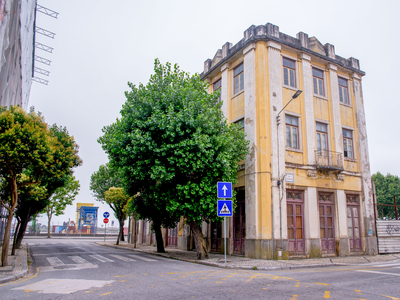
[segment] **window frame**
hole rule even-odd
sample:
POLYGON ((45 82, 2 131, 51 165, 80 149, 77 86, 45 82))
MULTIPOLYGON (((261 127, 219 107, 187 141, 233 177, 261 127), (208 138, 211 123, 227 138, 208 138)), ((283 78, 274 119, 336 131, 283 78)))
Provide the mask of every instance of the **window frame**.
POLYGON ((232 71, 233 71, 232 76, 233 74, 233 86, 232 84, 233 90, 233 94, 234 96, 237 95, 243 91, 244 91, 244 63, 242 62, 236 66, 234 67, 232 71), (238 74, 235 74, 236 72, 239 68, 243 68, 242 69, 238 74), (238 89, 236 89, 236 80, 238 77, 238 89))
POLYGON ((282 69, 283 75, 282 73, 283 82, 283 86, 284 86, 291 89, 297 89, 297 76, 296 59, 285 56, 282 56, 282 69), (294 71, 293 72, 293 81, 294 85, 292 87, 291 82, 290 70, 294 71), (287 65, 285 65, 285 60, 293 63, 293 67, 291 67, 287 65), (288 84, 285 83, 285 70, 287 70, 288 82, 288 84))
POLYGON ((325 98, 326 96, 326 92, 325 94, 326 89, 325 84, 325 74, 324 70, 318 68, 313 66, 312 69, 313 87, 313 94, 318 97, 322 97, 325 98), (320 72, 321 72, 321 77, 319 77, 313 73, 315 72, 313 71, 320 72), (319 81, 317 83, 317 93, 315 92, 316 84, 315 86, 315 81, 319 81), (322 88, 322 95, 320 89, 320 88, 322 88))
MULTIPOLYGON (((343 156, 345 160, 350 160, 354 161, 355 160, 354 141, 354 130, 352 129, 346 128, 342 128, 343 146, 343 156), (348 145, 348 140, 349 141, 351 142, 351 156, 346 156, 345 146, 345 142, 346 140, 346 145, 348 145), (345 136, 345 131, 349 132, 351 135, 351 137, 345 136)), ((349 151, 347 149, 347 151, 348 153, 349 151)), ((348 149, 348 146, 346 148, 348 149)))
POLYGON ((244 117, 241 117, 231 123, 236 124, 240 126, 240 130, 243 130, 244 132, 245 125, 244 121, 244 117))
POLYGON ((351 106, 351 103, 349 91, 349 79, 346 78, 341 76, 338 76, 338 81, 339 99, 339 103, 344 105, 351 106), (341 84, 340 80, 342 80, 347 84, 345 85, 341 84), (343 98, 347 98, 347 103, 341 100, 346 100, 343 98), (344 88, 346 92, 346 93, 343 92, 344 88), (344 97, 345 96, 347 97, 344 97))
MULTIPOLYGON (((324 150, 329 151, 329 124, 322 121, 318 121, 318 119, 315 124, 316 134, 316 143, 317 143, 316 147, 317 151, 319 151, 324 150), (321 149, 318 148, 318 134, 326 134, 326 149, 323 149, 321 146, 321 149), (324 132, 320 130, 317 129, 317 125, 318 123, 326 126, 326 132, 324 132)), ((322 142, 321 144, 322 147, 322 142)), ((322 141, 322 139, 320 140, 322 141)))
POLYGON ((221 102, 221 92, 222 82, 222 78, 220 78, 215 81, 214 82, 212 86, 213 88, 213 92, 217 92, 215 91, 220 90, 219 99, 218 97, 217 101, 218 99, 217 104, 220 100, 221 102), (219 83, 219 87, 218 85, 216 89, 215 86, 218 82, 219 83))
POLYGON ((289 114, 285 114, 285 145, 287 150, 298 151, 302 150, 301 149, 301 125, 300 116, 289 114), (293 147, 293 131, 292 131, 295 127, 297 130, 297 147, 293 147), (288 141, 287 136, 287 128, 291 128, 290 132, 291 134, 291 144, 289 147, 287 142, 288 141), (290 119, 293 118, 297 120, 297 125, 290 124, 288 123, 288 119, 290 119))

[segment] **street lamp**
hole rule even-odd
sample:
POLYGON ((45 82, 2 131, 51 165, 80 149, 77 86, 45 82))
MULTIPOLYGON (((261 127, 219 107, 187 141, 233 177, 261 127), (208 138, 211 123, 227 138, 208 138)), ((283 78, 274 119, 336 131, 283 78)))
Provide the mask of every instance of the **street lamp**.
MULTIPOLYGON (((277 185, 279 193, 279 204, 280 224, 280 251, 283 250, 282 228, 282 211, 281 202, 283 197, 281 197, 281 187, 280 189, 281 184, 280 167, 279 158, 280 154, 279 147, 279 133, 278 133, 280 121, 280 113, 295 99, 302 93, 302 90, 297 90, 288 103, 278 112, 276 116, 277 128, 277 140, 278 160, 278 176, 277 185)), ((281 256, 281 252, 280 253, 279 251, 279 256, 281 256)))

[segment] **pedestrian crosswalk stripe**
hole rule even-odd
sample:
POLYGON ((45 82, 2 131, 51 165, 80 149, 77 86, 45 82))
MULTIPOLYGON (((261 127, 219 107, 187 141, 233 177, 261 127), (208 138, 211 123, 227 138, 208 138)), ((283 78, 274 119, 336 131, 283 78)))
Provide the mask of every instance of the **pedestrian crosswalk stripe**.
POLYGON ((147 258, 142 256, 136 255, 128 255, 131 257, 139 259, 145 261, 149 262, 156 261, 158 260, 147 258))
POLYGON ((135 260, 130 258, 114 254, 111 254, 109 255, 115 258, 119 259, 126 262, 132 262, 132 261, 134 262, 135 260))
POLYGON ((80 264, 89 263, 88 261, 79 256, 67 256, 77 264, 80 264))
POLYGON ((57 257, 49 257, 45 258, 47 259, 49 263, 53 266, 59 265, 63 265, 64 263, 57 257))
POLYGON ((370 266, 377 267, 387 267, 400 266, 400 263, 393 263, 395 264, 391 263, 393 264, 386 264, 372 265, 370 266))
POLYGON ((114 261, 110 259, 100 255, 90 255, 90 257, 91 257, 98 260, 102 262, 114 262, 114 261))

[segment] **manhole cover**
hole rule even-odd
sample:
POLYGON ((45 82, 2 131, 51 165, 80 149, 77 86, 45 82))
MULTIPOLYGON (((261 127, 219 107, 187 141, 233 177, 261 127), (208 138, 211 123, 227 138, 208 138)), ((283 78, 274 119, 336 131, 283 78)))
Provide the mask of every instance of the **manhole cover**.
POLYGON ((69 269, 76 268, 76 266, 74 265, 62 265, 54 267, 54 269, 69 269))

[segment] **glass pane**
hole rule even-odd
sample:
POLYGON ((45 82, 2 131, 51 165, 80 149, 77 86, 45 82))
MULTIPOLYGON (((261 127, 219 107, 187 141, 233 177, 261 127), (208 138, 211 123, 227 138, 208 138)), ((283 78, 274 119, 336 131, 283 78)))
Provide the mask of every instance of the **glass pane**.
POLYGON ((286 68, 284 68, 284 85, 289 85, 289 80, 288 69, 286 68))
POLYGON ((314 94, 318 94, 317 81, 317 79, 315 78, 313 78, 314 93, 314 94))
POLYGON ((303 235, 302 230, 301 228, 297 228, 296 231, 296 239, 303 239, 303 235))
POLYGON ((358 218, 358 208, 354 207, 353 210, 353 216, 358 218))
POLYGON ((327 225, 328 227, 332 227, 332 217, 327 217, 327 225))
POLYGON ((348 140, 348 154, 349 156, 347 157, 353 158, 353 157, 352 141, 350 140, 348 140))
POLYGON ((290 70, 290 85, 291 87, 295 87, 295 75, 294 70, 290 70))
POLYGON ((330 206, 326 206, 326 214, 327 216, 331 216, 332 214, 332 207, 330 206))
POLYGON ((351 228, 349 228, 348 232, 349 238, 353 238, 353 229, 351 228))
POLYGON ((287 215, 293 215, 293 205, 292 204, 288 204, 287 207, 287 215))
POLYGON ((327 238, 333 238, 333 229, 332 228, 328 228, 328 234, 327 238))
POLYGON ((320 237, 321 239, 325 238, 325 230, 326 229, 322 228, 320 230, 320 237))
POLYGON ((348 228, 353 228, 352 219, 353 218, 349 217, 347 219, 348 228))
POLYGON ((295 127, 292 128, 293 134, 293 148, 296 148, 297 150, 298 146, 298 139, 297 128, 295 127))
POLYGON ((344 102, 343 93, 343 89, 340 85, 339 88, 339 92, 340 102, 344 103, 342 102, 344 102))
POLYGON ((291 138, 291 130, 290 126, 286 126, 286 146, 288 147, 292 147, 291 138))
POLYGON ((240 76, 240 90, 241 92, 244 88, 244 73, 241 73, 240 76))
POLYGON ((319 212, 320 216, 323 216, 324 214, 324 206, 319 206, 319 212))
POLYGON ((321 149, 321 134, 319 133, 317 133, 317 150, 321 151, 322 147, 321 149))
POLYGON ((287 219, 287 226, 289 227, 293 227, 294 225, 293 221, 293 217, 292 216, 288 216, 287 219))
POLYGON ((296 205, 296 214, 297 216, 301 216, 302 215, 301 210, 301 205, 296 205))
POLYGON ((235 94, 239 92, 239 77, 235 77, 235 94))
POLYGON ((349 207, 347 207, 347 217, 350 218, 351 218, 351 208, 349 207))
POLYGON ((318 80, 319 84, 319 95, 321 95, 322 97, 323 93, 323 81, 322 80, 318 80))
POLYGON ((354 228, 359 228, 359 219, 358 218, 354 218, 353 220, 354 224, 354 228))
POLYGON ((355 239, 356 238, 360 238, 360 233, 358 228, 354 230, 355 239))
POLYGON ((326 150, 328 149, 327 146, 327 138, 326 134, 322 134, 322 146, 323 148, 321 149, 326 150))
POLYGON ((347 90, 347 88, 343 88, 344 99, 344 103, 349 104, 347 90))
POLYGON ((302 216, 296 216, 296 227, 298 228, 302 228, 302 216))
POLYGON ((320 217, 320 228, 325 228, 325 218, 324 217, 320 217))
POLYGON ((288 228, 288 238, 290 239, 294 239, 294 229, 292 228, 288 228))

